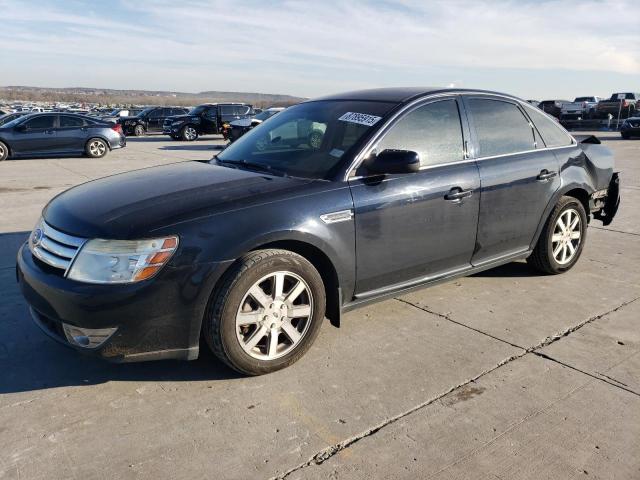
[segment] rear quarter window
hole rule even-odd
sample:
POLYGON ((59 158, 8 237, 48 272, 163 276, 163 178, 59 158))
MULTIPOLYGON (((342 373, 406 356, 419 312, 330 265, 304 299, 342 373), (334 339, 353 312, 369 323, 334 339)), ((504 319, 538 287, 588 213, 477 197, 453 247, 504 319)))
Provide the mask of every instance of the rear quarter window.
POLYGON ((569 134, 555 121, 540 111, 526 106, 525 109, 543 140, 545 147, 558 147, 571 145, 573 141, 569 134))

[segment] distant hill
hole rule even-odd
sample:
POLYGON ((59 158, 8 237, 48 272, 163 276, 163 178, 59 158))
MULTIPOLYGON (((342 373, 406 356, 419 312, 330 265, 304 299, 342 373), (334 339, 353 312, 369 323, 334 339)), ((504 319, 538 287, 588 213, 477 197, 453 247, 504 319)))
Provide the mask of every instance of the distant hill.
POLYGON ((192 105, 209 102, 247 102, 259 107, 274 106, 286 106, 301 102, 307 99, 288 95, 247 92, 208 91, 197 93, 192 93, 169 91, 127 90, 78 87, 56 88, 21 86, 5 86, 0 88, 0 99, 7 101, 73 102, 109 104, 164 105, 192 105))

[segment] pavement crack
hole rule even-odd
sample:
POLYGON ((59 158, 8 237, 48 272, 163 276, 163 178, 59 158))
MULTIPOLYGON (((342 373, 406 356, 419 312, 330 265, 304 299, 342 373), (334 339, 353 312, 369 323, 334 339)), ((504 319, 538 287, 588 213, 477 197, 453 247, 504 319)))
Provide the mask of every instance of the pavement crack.
POLYGON ((568 365, 543 353, 537 351, 565 337, 587 325, 603 317, 615 312, 640 299, 640 296, 631 300, 626 301, 607 311, 589 318, 578 324, 547 337, 536 345, 526 348, 513 343, 452 319, 447 315, 431 311, 423 307, 396 297, 395 300, 444 319, 448 321, 519 349, 520 352, 504 359, 493 366, 472 377, 421 403, 392 417, 387 418, 376 425, 342 441, 329 446, 320 451, 305 461, 274 477, 269 480, 284 480, 291 475, 305 468, 316 465, 320 465, 340 452, 350 447, 360 441, 375 434, 390 425, 412 414, 429 406, 455 391, 475 382, 481 378, 510 363, 531 353, 539 357, 555 362, 591 377, 615 386, 640 397, 640 394, 597 376, 568 365))
POLYGON ((624 234, 636 236, 640 236, 640 233, 631 232, 619 230, 609 228, 601 227, 597 227, 592 225, 588 228, 598 229, 599 230, 611 232, 624 234))

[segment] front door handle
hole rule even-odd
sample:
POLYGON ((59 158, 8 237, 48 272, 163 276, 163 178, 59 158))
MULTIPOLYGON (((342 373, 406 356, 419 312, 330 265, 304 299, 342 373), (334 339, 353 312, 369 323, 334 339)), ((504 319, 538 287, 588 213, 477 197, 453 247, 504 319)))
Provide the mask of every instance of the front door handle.
POLYGON ((467 190, 463 190, 459 187, 452 187, 449 193, 444 196, 445 200, 452 201, 459 201, 464 198, 470 197, 473 193, 472 189, 467 190))
POLYGON ((545 169, 543 169, 537 177, 536 177, 538 181, 546 181, 550 180, 556 176, 557 176, 557 172, 553 171, 549 171, 545 169))

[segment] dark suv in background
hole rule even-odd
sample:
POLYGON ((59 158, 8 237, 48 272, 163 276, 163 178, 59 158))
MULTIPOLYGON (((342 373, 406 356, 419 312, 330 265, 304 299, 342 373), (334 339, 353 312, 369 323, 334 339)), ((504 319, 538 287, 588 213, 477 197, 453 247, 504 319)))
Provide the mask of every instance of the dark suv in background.
POLYGON ((217 104, 203 104, 195 107, 185 115, 181 115, 169 117, 164 120, 163 129, 163 133, 169 135, 176 140, 180 139, 188 141, 192 141, 197 139, 199 135, 208 134, 216 134, 221 133, 223 124, 241 119, 249 118, 254 114, 252 105, 240 103, 219 103, 217 104))
POLYGON ((129 135, 142 136, 150 132, 162 132, 163 124, 167 117, 186 114, 189 109, 182 107, 148 107, 135 116, 120 117, 117 121, 122 127, 125 135, 129 135))

